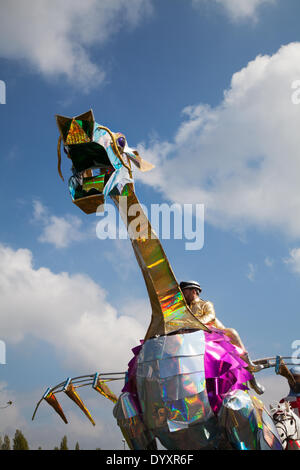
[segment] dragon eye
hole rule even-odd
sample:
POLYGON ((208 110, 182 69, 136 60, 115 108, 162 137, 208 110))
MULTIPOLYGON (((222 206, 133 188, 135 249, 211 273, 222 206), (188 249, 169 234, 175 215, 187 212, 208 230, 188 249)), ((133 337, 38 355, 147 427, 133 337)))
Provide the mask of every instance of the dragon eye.
POLYGON ((126 147, 125 146, 126 141, 124 137, 122 136, 118 138, 117 141, 118 146, 120 146, 122 148, 126 147))

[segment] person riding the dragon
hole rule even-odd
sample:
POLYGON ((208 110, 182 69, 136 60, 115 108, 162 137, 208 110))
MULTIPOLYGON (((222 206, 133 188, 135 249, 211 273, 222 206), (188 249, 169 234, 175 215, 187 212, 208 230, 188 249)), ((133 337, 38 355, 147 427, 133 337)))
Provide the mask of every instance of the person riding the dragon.
MULTIPOLYGON (((201 299, 199 296, 202 290, 198 282, 194 281, 181 281, 180 287, 187 303, 194 316, 199 319, 202 323, 208 327, 213 327, 222 330, 229 339, 231 343, 242 350, 241 357, 248 365, 249 372, 254 373, 259 371, 263 368, 261 365, 257 365, 252 362, 246 349, 238 333, 235 329, 225 327, 221 321, 216 316, 214 306, 212 302, 201 299)), ((259 394, 263 394, 265 390, 263 386, 258 383, 254 377, 249 382, 250 386, 259 394)))

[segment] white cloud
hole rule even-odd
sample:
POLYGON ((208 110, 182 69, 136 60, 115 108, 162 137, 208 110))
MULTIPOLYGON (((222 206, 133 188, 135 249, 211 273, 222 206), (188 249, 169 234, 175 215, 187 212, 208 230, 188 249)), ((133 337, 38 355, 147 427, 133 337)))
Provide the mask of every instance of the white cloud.
POLYGON ((71 276, 67 273, 55 274, 46 268, 33 269, 32 254, 28 249, 13 250, 0 244, 0 281, 1 303, 1 338, 8 344, 20 342, 30 335, 53 345, 62 362, 81 370, 93 371, 100 370, 107 372, 127 370, 127 363, 131 357, 131 348, 138 344, 145 333, 145 327, 131 315, 120 315, 110 304, 103 289, 87 276, 79 274, 71 276))
MULTIPOLYGON (((262 5, 269 4, 274 4, 276 0, 214 0, 214 2, 222 6, 228 15, 233 21, 237 21, 245 19, 251 18, 255 20, 257 19, 257 11, 262 5)), ((193 0, 194 5, 202 4, 203 2, 207 2, 207 0, 193 0)))
POLYGON ((249 280, 253 282, 255 279, 256 270, 255 266, 251 263, 249 263, 248 266, 248 270, 247 277, 249 280))
POLYGON ((293 104, 291 95, 295 92, 290 85, 300 77, 300 43, 291 43, 282 47, 272 56, 258 56, 245 67, 233 75, 230 88, 224 92, 224 100, 216 107, 200 104, 187 107, 183 110, 185 119, 171 142, 153 142, 147 149, 145 145, 139 145, 141 155, 156 165, 156 169, 148 173, 136 173, 138 178, 160 190, 171 201, 185 203, 204 203, 206 221, 220 227, 238 231, 251 226, 263 229, 275 229, 291 237, 300 237, 300 203, 299 180, 300 168, 298 132, 300 125, 300 106, 293 104))
POLYGON ((300 248, 295 248, 291 250, 290 251, 289 256, 290 257, 283 260, 290 268, 294 273, 299 274, 300 274, 300 248))
POLYGON ((88 50, 89 46, 98 45, 102 46, 111 35, 122 29, 131 28, 139 22, 142 16, 148 13, 151 9, 150 0, 133 0, 129 2, 125 0, 66 0, 62 1, 58 0, 12 0, 1 3, 0 28, 0 56, 9 59, 26 60, 36 69, 46 76, 61 75, 65 76, 74 83, 88 87, 94 82, 102 82, 105 77, 105 72, 90 58, 88 50))
POLYGON ((266 257, 264 261, 265 265, 268 267, 272 267, 274 264, 274 259, 270 258, 271 257, 266 257))
POLYGON ((43 243, 53 244, 57 248, 65 248, 75 241, 81 241, 91 236, 92 235, 82 230, 82 223, 81 219, 75 216, 69 215, 62 217, 51 215, 46 207, 41 202, 37 200, 33 202, 34 210, 34 220, 42 225, 42 232, 38 240, 43 243))

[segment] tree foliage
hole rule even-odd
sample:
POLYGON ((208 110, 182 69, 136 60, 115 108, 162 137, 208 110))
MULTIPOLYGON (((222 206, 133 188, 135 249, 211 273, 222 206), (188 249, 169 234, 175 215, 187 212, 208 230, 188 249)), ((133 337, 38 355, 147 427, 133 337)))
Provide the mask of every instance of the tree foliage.
MULTIPOLYGON (((0 434, 0 450, 30 450, 28 442, 21 430, 17 429, 14 436, 12 443, 12 448, 10 438, 6 433, 3 438, 0 434)), ((69 450, 68 445, 67 437, 65 434, 61 440, 59 447, 55 445, 54 450, 69 450)), ((75 445, 75 450, 80 450, 80 446, 78 440, 75 445)), ((38 446, 37 450, 42 450, 42 446, 38 446)), ((101 450, 101 448, 96 448, 96 450, 101 450)))
POLYGON ((67 436, 65 435, 62 439, 60 446, 60 450, 70 450, 68 449, 67 440, 67 436))
POLYGON ((10 439, 8 435, 5 435, 3 441, 3 443, 1 447, 1 450, 11 450, 11 448, 10 439))
POLYGON ((21 431, 17 429, 13 440, 13 450, 29 450, 29 446, 27 441, 25 437, 21 431))

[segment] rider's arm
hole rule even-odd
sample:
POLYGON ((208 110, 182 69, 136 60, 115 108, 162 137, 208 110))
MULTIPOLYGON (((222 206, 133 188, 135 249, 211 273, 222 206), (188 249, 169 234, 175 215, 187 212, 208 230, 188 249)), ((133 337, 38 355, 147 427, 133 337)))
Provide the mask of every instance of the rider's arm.
POLYGON ((216 318, 216 316, 213 304, 213 303, 208 301, 206 302, 205 302, 202 308, 202 314, 200 319, 203 324, 206 324, 211 322, 215 320, 216 318))

